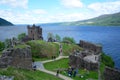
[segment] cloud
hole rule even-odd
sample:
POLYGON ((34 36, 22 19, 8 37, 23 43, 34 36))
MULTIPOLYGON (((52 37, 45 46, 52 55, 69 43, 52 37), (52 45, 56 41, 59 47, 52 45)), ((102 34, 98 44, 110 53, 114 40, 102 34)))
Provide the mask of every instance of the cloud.
POLYGON ((15 24, 29 24, 38 23, 42 23, 57 22, 63 22, 74 21, 86 19, 94 17, 96 15, 93 15, 87 12, 82 13, 78 12, 68 13, 69 14, 65 13, 51 14, 50 14, 46 11, 42 9, 37 9, 35 10, 26 10, 26 11, 21 13, 19 10, 18 12, 11 10, 0 10, 0 14, 2 18, 6 19, 11 22, 15 24))
POLYGON ((0 4, 3 5, 7 5, 11 6, 15 8, 18 7, 23 8, 27 8, 28 0, 0 0, 0 4))
POLYGON ((61 0, 61 4, 66 7, 69 8, 82 8, 83 7, 83 3, 79 0, 61 0))
POLYGON ((49 16, 48 16, 47 20, 45 17, 46 22, 65 22, 76 21, 86 19, 95 17, 95 15, 90 15, 92 14, 85 12, 87 13, 79 13, 75 12, 77 13, 71 13, 67 14, 61 13, 55 15, 49 16))
POLYGON ((107 2, 99 3, 101 2, 90 4, 88 7, 88 8, 100 14, 108 14, 118 12, 120 11, 120 1, 116 1, 112 2, 107 2))
POLYGON ((45 10, 41 9, 34 9, 36 10, 32 10, 32 12, 29 13, 38 14, 46 14, 47 12, 45 10))
POLYGON ((1 16, 0 17, 5 19, 15 24, 31 24, 41 22, 43 22, 45 14, 47 14, 47 12, 45 10, 41 9, 37 9, 33 10, 26 10, 26 11, 21 13, 20 11, 16 11, 18 12, 11 10, 0 10, 0 14, 1 16))

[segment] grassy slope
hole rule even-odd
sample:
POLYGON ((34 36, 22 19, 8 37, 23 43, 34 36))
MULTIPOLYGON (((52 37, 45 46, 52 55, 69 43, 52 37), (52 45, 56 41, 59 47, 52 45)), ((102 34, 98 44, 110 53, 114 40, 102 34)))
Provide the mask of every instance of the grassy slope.
MULTIPOLYGON (((36 40, 32 41, 26 42, 28 43, 26 44, 31 46, 32 54, 33 58, 38 59, 36 58, 46 58, 51 59, 52 56, 58 56, 59 52, 59 45, 56 43, 52 43, 39 40, 36 40)), ((45 59, 43 59, 43 60, 44 60, 45 59)))
POLYGON ((14 80, 63 80, 61 79, 60 79, 52 75, 39 71, 26 70, 22 69, 18 69, 10 67, 7 69, 0 69, 0 75, 13 76, 14 76, 14 80))
MULTIPOLYGON (((62 69, 66 68, 66 70, 69 66, 68 65, 69 59, 60 59, 62 60, 58 60, 53 62, 46 63, 44 64, 45 68, 52 71, 56 71, 58 68, 62 68, 62 69)), ((85 78, 81 78, 77 76, 72 79, 77 80, 84 80, 90 78, 97 79, 98 77, 98 73, 94 71, 90 71, 88 75, 86 73, 88 72, 86 70, 82 69, 80 71, 79 69, 79 74, 83 75, 84 77, 85 78)), ((67 73, 63 72, 60 73, 67 76, 68 76, 67 73)))
POLYGON ((83 49, 78 46, 79 45, 71 44, 62 43, 63 55, 68 56, 75 50, 81 50, 83 49))
POLYGON ((25 48, 29 45, 24 44, 21 44, 14 46, 14 48, 25 48))
POLYGON ((111 57, 107 55, 104 53, 102 53, 101 57, 101 61, 103 64, 112 68, 114 68, 114 62, 111 57))
POLYGON ((108 67, 114 68, 114 62, 111 57, 107 55, 104 53, 102 53, 101 58, 100 71, 101 75, 101 79, 104 80, 104 72, 105 66, 110 66, 108 67))
POLYGON ((120 13, 118 13, 114 14, 104 15, 88 20, 88 21, 92 21, 95 22, 90 25, 97 25, 110 26, 108 25, 113 26, 119 26, 120 25, 120 21, 119 16, 120 18, 120 13))
MULTIPOLYGON (((56 56, 56 58, 59 54, 59 44, 57 43, 52 42, 51 44, 51 42, 47 42, 38 40, 33 40, 35 41, 31 41, 27 42, 27 45, 30 45, 32 50, 32 55, 34 59, 38 61, 39 60, 51 59, 52 56, 56 56), (45 55, 47 54, 47 56, 42 56, 42 55, 46 54, 45 55)), ((63 55, 67 55, 67 56, 75 50, 81 50, 83 49, 78 46, 74 44, 70 44, 62 43, 63 53, 63 55)))

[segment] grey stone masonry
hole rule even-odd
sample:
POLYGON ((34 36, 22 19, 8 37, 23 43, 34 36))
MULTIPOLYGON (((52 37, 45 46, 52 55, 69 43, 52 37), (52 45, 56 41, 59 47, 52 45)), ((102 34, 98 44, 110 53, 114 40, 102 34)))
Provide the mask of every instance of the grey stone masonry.
POLYGON ((104 80, 120 80, 120 71, 119 71, 116 69, 108 67, 106 67, 104 73, 104 80))
POLYGON ((32 39, 32 40, 36 40, 43 39, 42 34, 42 28, 40 26, 36 26, 34 23, 32 27, 28 26, 30 25, 27 26, 28 32, 28 37, 32 39))
POLYGON ((94 54, 98 54, 102 52, 102 46, 98 44, 94 44, 86 41, 80 40, 80 47, 81 47, 87 50, 95 52, 94 53, 94 54))
POLYGON ((76 68, 76 67, 79 68, 84 68, 88 70, 91 70, 98 71, 100 59, 100 55, 102 51, 102 47, 99 45, 98 45, 91 43, 81 40, 80 41, 80 45, 79 43, 80 47, 84 48, 83 49, 83 51, 74 51, 69 57, 70 62, 69 63, 71 67, 76 68))
POLYGON ((96 56, 99 57, 98 55, 89 55, 83 56, 82 53, 77 53, 77 55, 73 54, 72 53, 69 57, 70 62, 69 63, 71 67, 76 68, 87 68, 85 69, 90 70, 97 71, 98 69, 98 59, 97 58, 95 59, 96 56))
POLYGON ((25 47, 27 48, 11 48, 4 50, 0 59, 0 68, 5 68, 9 66, 12 66, 17 68, 32 69, 32 56, 30 47, 25 47))

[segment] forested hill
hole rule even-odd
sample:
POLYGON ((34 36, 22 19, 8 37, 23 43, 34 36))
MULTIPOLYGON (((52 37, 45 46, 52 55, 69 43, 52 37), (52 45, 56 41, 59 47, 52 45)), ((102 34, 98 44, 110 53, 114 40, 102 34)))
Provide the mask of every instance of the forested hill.
POLYGON ((11 26, 14 25, 10 22, 4 19, 0 18, 0 26, 11 26))
POLYGON ((102 26, 120 26, 120 11, 119 13, 109 14, 99 16, 91 19, 79 21, 71 22, 60 23, 63 25, 69 25, 67 26, 72 25, 79 25, 77 26, 84 25, 89 25, 102 26))

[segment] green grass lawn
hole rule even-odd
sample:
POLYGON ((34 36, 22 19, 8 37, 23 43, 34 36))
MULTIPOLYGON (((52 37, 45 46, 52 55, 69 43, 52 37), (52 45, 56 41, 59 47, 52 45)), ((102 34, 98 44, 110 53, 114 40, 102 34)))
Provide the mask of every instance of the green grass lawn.
POLYGON ((41 61, 50 60, 52 58, 39 58, 33 57, 31 58, 35 61, 41 61))
POLYGON ((100 67, 101 79, 104 80, 104 74, 105 64, 101 62, 100 67))
MULTIPOLYGON (((49 62, 44 64, 44 67, 48 70, 57 72, 55 71, 58 69, 66 69, 70 66, 68 66, 69 59, 59 59, 61 60, 57 60, 53 62, 49 62)), ((79 74, 83 75, 85 77, 81 78, 80 76, 72 77, 74 80, 85 80, 91 78, 89 79, 93 79, 97 80, 98 78, 98 73, 95 71, 89 71, 89 72, 83 69, 79 69, 79 74)), ((60 73, 66 76, 68 76, 67 72, 63 71, 60 72, 60 73)))
POLYGON ((54 71, 57 69, 62 68, 68 68, 69 67, 68 64, 69 60, 65 58, 66 59, 55 60, 57 61, 45 63, 44 66, 46 69, 54 71))
POLYGON ((73 53, 74 50, 82 50, 82 48, 81 48, 77 45, 76 44, 72 44, 62 43, 63 55, 68 56, 72 53, 73 53))
POLYGON ((18 45, 17 45, 13 48, 25 48, 29 46, 25 44, 20 44, 18 45))
POLYGON ((6 69, 0 69, 0 75, 13 76, 14 76, 14 80, 63 80, 57 77, 43 72, 39 71, 35 71, 22 69, 18 69, 10 67, 6 69))

